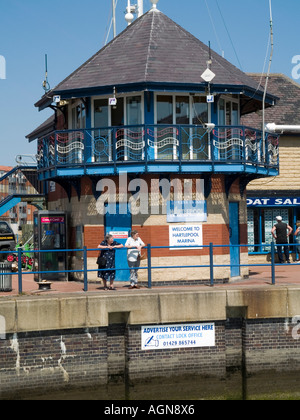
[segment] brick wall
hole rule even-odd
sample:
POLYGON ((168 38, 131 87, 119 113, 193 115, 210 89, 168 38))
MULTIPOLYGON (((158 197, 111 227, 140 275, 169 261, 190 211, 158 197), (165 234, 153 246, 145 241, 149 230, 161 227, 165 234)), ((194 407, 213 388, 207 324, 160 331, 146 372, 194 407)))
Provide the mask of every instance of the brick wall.
POLYGON ((106 383, 107 377, 107 335, 106 328, 87 331, 81 330, 72 330, 57 332, 29 333, 10 336, 5 340, 0 340, 0 398, 14 391, 19 392, 29 390, 41 391, 54 389, 70 385, 87 386, 106 383))
POLYGON ((275 369, 278 371, 298 371, 300 368, 300 341, 293 338, 292 329, 286 325, 292 325, 292 319, 273 319, 271 320, 248 320, 245 326, 244 337, 244 342, 247 372, 251 373, 275 369))
POLYGON ((129 377, 130 381, 140 381, 146 378, 165 377, 184 375, 199 375, 221 377, 225 375, 226 369, 224 323, 216 322, 216 347, 160 350, 141 351, 141 327, 129 327, 127 331, 127 358, 129 377))
POLYGON ((300 168, 299 137, 292 137, 284 134, 280 136, 279 142, 280 152, 280 171, 279 175, 273 178, 259 179, 251 182, 246 189, 249 191, 258 191, 262 190, 271 192, 281 190, 299 191, 300 187, 299 166, 300 168))
POLYGON ((117 378, 124 380, 126 378, 133 383, 153 378, 163 378, 187 375, 203 375, 213 377, 225 377, 227 369, 241 369, 244 360, 247 373, 252 374, 264 371, 300 372, 300 342, 292 337, 291 320, 281 319, 248 320, 229 313, 235 318, 215 322, 216 330, 216 347, 141 351, 141 326, 133 326, 123 322, 113 323, 107 327, 98 328, 28 333, 7 336, 5 340, 0 340, 0 398, 15 397, 31 392, 39 392, 44 393, 53 389, 62 389, 68 387, 96 386, 106 384, 117 378))
MULTIPOLYGON (((183 257, 195 258, 195 261, 189 260, 189 264, 179 263, 183 265, 209 265, 209 251, 208 246, 211 242, 216 245, 228 245, 230 241, 229 236, 229 224, 228 201, 236 201, 240 203, 240 240, 242 244, 247 242, 247 230, 246 199, 240 197, 239 180, 235 181, 231 187, 228 198, 225 189, 225 175, 212 175, 211 180, 211 192, 207 200, 208 221, 202 224, 203 230, 203 243, 207 248, 201 249, 181 251, 167 248, 152 250, 152 257, 161 259, 153 262, 154 266, 178 266, 178 258, 183 257)), ((49 210, 57 209, 66 211, 69 215, 70 227, 70 248, 75 248, 75 226, 83 226, 83 244, 89 249, 95 249, 104 237, 104 216, 97 213, 96 199, 93 194, 92 183, 88 177, 82 177, 81 182, 81 197, 79 201, 76 192, 72 187, 71 201, 66 198, 66 194, 60 186, 56 184, 56 191, 49 195, 49 210)), ((132 215, 132 228, 138 230, 144 243, 154 246, 169 247, 169 226, 166 214, 152 214, 140 215, 132 215)), ((210 272, 201 270, 198 278, 198 270, 191 270, 179 274, 178 279, 174 271, 165 271, 163 276, 168 275, 170 280, 207 280, 210 272)), ((147 183, 149 192, 149 210, 151 206, 150 200, 161 203, 162 199, 158 186, 159 180, 159 175, 144 175, 143 180, 147 183), (152 195, 151 186, 158 192, 152 195)), ((228 266, 230 262, 230 253, 228 247, 214 249, 215 257, 222 256, 218 263, 228 266)), ((219 271, 215 270, 216 280, 228 280, 230 276, 230 269, 226 268, 219 271)), ((118 185, 120 181, 118 177, 109 177, 116 182, 116 193, 114 197, 115 202, 119 200, 120 189, 118 185)), ((184 179, 192 179, 193 193, 197 193, 195 189, 197 177, 192 177, 188 175, 179 175, 184 179)), ((248 255, 248 248, 241 248, 241 259, 245 265, 248 255)), ((94 251, 87 254, 93 264, 98 251, 94 251)), ((162 275, 157 270, 153 273, 157 278, 152 280, 161 281, 162 275)), ((241 271, 241 276, 248 276, 248 271, 245 266, 241 271)), ((128 199, 132 196, 128 194, 128 199)), ((131 181, 128 177, 127 182, 131 181)), ((171 186, 171 195, 173 191, 171 186)))

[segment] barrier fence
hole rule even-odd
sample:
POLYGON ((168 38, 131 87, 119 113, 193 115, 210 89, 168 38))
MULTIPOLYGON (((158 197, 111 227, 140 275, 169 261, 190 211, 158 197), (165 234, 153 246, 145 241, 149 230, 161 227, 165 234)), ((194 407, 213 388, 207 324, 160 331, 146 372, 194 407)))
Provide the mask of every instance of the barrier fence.
MULTIPOLYGON (((83 247, 82 249, 48 250, 36 250, 26 251, 20 248, 14 253, 17 264, 17 271, 5 271, 5 275, 18 275, 18 292, 23 293, 23 276, 35 274, 42 274, 81 273, 83 274, 84 291, 88 292, 88 273, 95 272, 126 270, 128 271, 132 270, 128 266, 116 268, 88 269, 88 258, 88 253, 94 251, 100 252, 100 249, 90 249, 83 247), (64 252, 68 254, 82 252, 83 258, 82 269, 51 271, 52 270, 38 271, 38 266, 36 270, 33 262, 33 270, 28 272, 23 270, 23 254, 32 254, 32 258, 35 259, 38 253, 61 253, 64 252)), ((167 266, 162 265, 156 266, 152 265, 152 250, 157 249, 172 249, 189 250, 189 247, 179 246, 152 246, 149 244, 144 248, 147 252, 147 266, 135 268, 138 270, 147 270, 148 284, 148 288, 152 289, 152 273, 154 269, 199 268, 209 268, 209 278, 210 286, 214 287, 214 271, 216 268, 251 267, 270 267, 272 281, 272 285, 276 285, 276 266, 281 265, 276 262, 276 246, 273 242, 267 246, 270 246, 270 263, 238 264, 216 264, 214 261, 215 249, 220 248, 228 248, 230 252, 234 248, 244 248, 256 246, 252 244, 230 245, 215 245, 211 242, 209 245, 193 246, 194 250, 198 248, 200 250, 208 249, 209 253, 209 263, 206 265, 185 265, 175 266, 177 265, 167 266)), ((298 256, 298 250, 296 247, 300 244, 289 244, 289 248, 295 248, 295 255, 298 256)), ((128 252, 126 247, 118 249, 119 252, 128 252)), ((7 254, 11 255, 13 252, 3 251, 0 254, 7 254)), ((4 274, 2 269, 2 275, 4 274)), ((292 263, 291 265, 296 265, 292 263)))

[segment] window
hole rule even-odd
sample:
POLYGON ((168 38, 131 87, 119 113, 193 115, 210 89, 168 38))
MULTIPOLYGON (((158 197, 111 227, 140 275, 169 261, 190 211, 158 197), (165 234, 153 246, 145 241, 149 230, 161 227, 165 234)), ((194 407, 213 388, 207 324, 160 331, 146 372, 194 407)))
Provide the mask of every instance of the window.
POLYGON ((167 124, 192 125, 190 124, 201 125, 208 122, 208 106, 205 96, 187 95, 177 95, 157 95, 156 100, 156 118, 157 124, 167 124))
POLYGON ((221 125, 226 125, 230 126, 231 125, 235 126, 239 125, 240 121, 239 114, 239 106, 238 99, 236 99, 227 97, 225 98, 221 98, 219 101, 219 106, 218 125, 223 126, 221 125))
POLYGON ((86 127, 86 113, 85 104, 84 106, 83 102, 72 107, 72 129, 82 129, 86 127))
POLYGON ((94 99, 94 112, 93 127, 98 128, 104 128, 112 126, 117 127, 127 125, 139 125, 143 124, 142 111, 142 96, 129 96, 117 98, 117 104, 114 106, 109 106, 109 97, 94 99))
POLYGON ((157 124, 173 124, 173 97, 171 96, 159 95, 161 96, 157 96, 157 124))
MULTIPOLYGON (((273 241, 273 237, 271 233, 272 228, 276 223, 276 216, 281 215, 283 218, 284 222, 290 224, 290 226, 293 226, 293 209, 283 208, 248 208, 247 212, 248 216, 248 237, 249 251, 251 253, 255 252, 260 253, 266 253, 270 252, 271 248, 271 242, 273 241)), ((289 242, 293 244, 293 234, 289 238, 289 242)))
POLYGON ((12 234, 12 231, 8 224, 5 222, 0 222, 0 233, 3 234, 12 234))
POLYGON ((214 131, 216 139, 214 144, 215 146, 215 154, 216 158, 226 160, 233 160, 238 161, 243 159, 243 141, 241 131, 235 126, 238 126, 240 121, 239 116, 239 105, 238 98, 230 97, 224 97, 219 99, 218 108, 218 124, 216 124, 222 128, 216 128, 214 131), (231 126, 234 128, 223 128, 221 126, 231 126))
POLYGON ((192 114, 193 118, 192 119, 192 123, 195 125, 203 125, 203 123, 207 123, 208 121, 208 105, 205 97, 193 96, 192 99, 192 114))
POLYGON ((190 116, 189 97, 187 96, 176 96, 176 124, 189 124, 190 122, 190 116))
POLYGON ((98 99, 94 101, 94 127, 106 127, 110 124, 108 122, 109 120, 109 110, 108 99, 98 99))
POLYGON ((127 97, 126 100, 126 115, 127 125, 141 125, 142 123, 142 116, 141 97, 139 96, 135 96, 131 97, 127 97))
POLYGON ((174 125, 179 125, 170 129, 164 128, 155 132, 158 138, 154 142, 154 155, 155 159, 164 159, 173 160, 178 159, 180 151, 179 142, 181 139, 181 159, 195 159, 200 160, 208 158, 208 136, 202 126, 203 124, 208 122, 209 116, 209 108, 205 96, 193 95, 174 95, 156 95, 156 120, 157 124, 174 125))
POLYGON ((141 133, 142 129, 134 127, 143 124, 143 119, 142 96, 136 95, 134 96, 126 96, 117 98, 117 104, 113 106, 109 106, 109 97, 94 99, 93 104, 93 125, 92 136, 94 140, 92 145, 93 155, 93 161, 100 162, 107 162, 113 160, 113 149, 115 146, 115 156, 117 160, 139 159, 142 152, 138 147, 138 153, 135 155, 136 142, 140 141, 141 133), (129 130, 122 128, 128 125, 132 126, 129 130), (110 127, 117 127, 115 130, 110 127))
POLYGON ((218 125, 225 125, 225 103, 224 99, 220 99, 219 104, 219 112, 218 125))

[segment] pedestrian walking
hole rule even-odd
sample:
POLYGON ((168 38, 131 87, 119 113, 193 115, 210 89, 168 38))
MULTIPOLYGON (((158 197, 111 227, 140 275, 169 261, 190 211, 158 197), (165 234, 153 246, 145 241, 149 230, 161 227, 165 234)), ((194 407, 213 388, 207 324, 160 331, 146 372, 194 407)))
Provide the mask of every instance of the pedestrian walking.
POLYGON ((98 271, 98 277, 102 278, 104 285, 104 290, 116 290, 113 285, 115 278, 115 251, 119 248, 123 248, 123 245, 115 241, 112 234, 109 234, 105 236, 105 239, 98 246, 101 250, 100 257, 106 258, 105 265, 103 268, 107 271, 98 271), (108 288, 108 281, 110 282, 110 286, 108 288))
POLYGON ((140 266, 141 255, 142 249, 145 245, 139 236, 139 234, 137 231, 133 230, 130 237, 126 240, 125 247, 128 248, 127 255, 127 259, 130 270, 130 289, 135 289, 133 288, 139 289, 138 282, 138 269, 140 266))
POLYGON ((284 252, 286 260, 286 261, 289 265, 290 262, 289 257, 289 253, 288 238, 294 230, 287 224, 282 222, 282 217, 277 215, 276 219, 278 223, 273 226, 271 233, 272 231, 272 235, 276 241, 277 247, 277 251, 280 265, 281 264, 285 263, 284 262, 282 250, 282 246, 284 248, 284 252))

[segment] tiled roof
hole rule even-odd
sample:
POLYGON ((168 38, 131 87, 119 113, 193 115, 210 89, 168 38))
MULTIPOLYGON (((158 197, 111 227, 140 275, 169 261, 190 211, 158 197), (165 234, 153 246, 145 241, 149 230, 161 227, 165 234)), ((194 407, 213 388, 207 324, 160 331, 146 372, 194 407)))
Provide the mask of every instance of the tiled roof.
MULTIPOLYGON (((275 106, 265 110, 265 123, 275 123, 279 125, 300 125, 300 85, 283 74, 271 74, 268 83, 268 92, 276 96, 280 99, 275 106)), ((262 111, 246 115, 242 117, 242 123, 257 128, 261 128, 262 122, 262 111)), ((249 74, 254 81, 258 83, 261 82, 264 86, 266 79, 266 75, 254 74, 249 74)))
POLYGON ((0 172, 8 172, 14 168, 10 166, 0 166, 0 172))
POLYGON ((25 137, 28 138, 29 142, 43 135, 45 135, 49 133, 54 130, 55 130, 55 115, 53 114, 45 121, 38 127, 32 132, 25 137))
MULTIPOLYGON (((201 74, 206 70, 209 57, 209 48, 196 38, 161 12, 157 10, 151 10, 138 19, 107 45, 58 85, 53 91, 58 92, 87 88, 122 85, 127 84, 145 82, 203 84, 201 74)), ((212 64, 211 69, 216 75, 213 84, 244 86, 257 89, 257 84, 254 80, 212 50, 212 64)))

